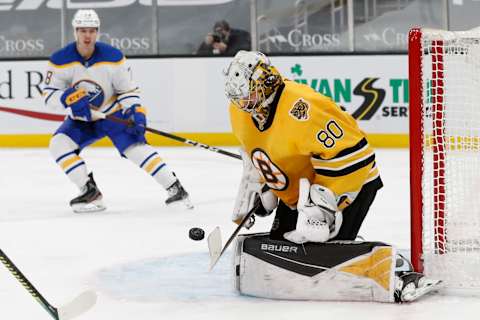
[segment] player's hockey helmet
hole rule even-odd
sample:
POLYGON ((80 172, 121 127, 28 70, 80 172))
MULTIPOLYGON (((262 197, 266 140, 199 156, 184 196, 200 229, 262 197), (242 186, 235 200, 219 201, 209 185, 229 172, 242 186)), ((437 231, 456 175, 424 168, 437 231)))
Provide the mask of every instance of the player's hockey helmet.
POLYGON ((74 29, 74 31, 78 28, 95 28, 99 29, 100 27, 100 21, 99 17, 95 11, 91 9, 81 9, 76 12, 74 16, 72 21, 72 25, 74 29))
POLYGON ((252 112, 255 108, 263 103, 276 91, 283 81, 281 76, 276 68, 272 66, 270 60, 263 53, 254 51, 244 51, 242 50, 237 53, 228 67, 224 70, 225 78, 225 94, 230 101, 246 112, 252 112))

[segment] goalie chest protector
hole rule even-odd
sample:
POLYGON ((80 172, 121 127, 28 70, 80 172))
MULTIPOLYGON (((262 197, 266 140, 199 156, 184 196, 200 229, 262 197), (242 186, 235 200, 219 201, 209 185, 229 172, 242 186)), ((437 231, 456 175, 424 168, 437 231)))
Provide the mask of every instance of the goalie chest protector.
POLYGON ((293 300, 320 300, 393 302, 395 258, 395 248, 384 243, 375 242, 338 241, 323 243, 307 243, 302 246, 286 241, 271 240, 266 233, 241 235, 237 239, 234 257, 235 289, 242 294, 266 298, 293 300))

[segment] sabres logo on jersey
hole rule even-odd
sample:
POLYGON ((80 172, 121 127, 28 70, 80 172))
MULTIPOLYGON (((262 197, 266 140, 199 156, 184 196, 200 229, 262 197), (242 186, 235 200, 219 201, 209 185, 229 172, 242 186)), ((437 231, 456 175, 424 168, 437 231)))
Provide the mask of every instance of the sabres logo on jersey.
POLYGON ((294 118, 300 121, 305 121, 309 119, 309 112, 308 114, 309 108, 309 104, 301 98, 296 101, 291 109, 290 108, 289 114, 294 118))
POLYGON ((76 89, 84 89, 87 93, 90 104, 94 106, 95 107, 100 108, 103 104, 105 96, 104 92, 101 86, 95 82, 91 80, 81 80, 72 86, 76 89))

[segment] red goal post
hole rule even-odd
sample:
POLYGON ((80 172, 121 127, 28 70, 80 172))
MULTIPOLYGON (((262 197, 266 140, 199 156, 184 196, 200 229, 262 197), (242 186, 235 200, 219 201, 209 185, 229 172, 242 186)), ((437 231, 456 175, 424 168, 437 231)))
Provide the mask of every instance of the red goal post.
POLYGON ((410 141, 411 259, 415 270, 424 272, 431 277, 444 280, 446 284, 452 287, 473 287, 480 288, 480 30, 475 30, 456 32, 440 30, 415 28, 410 31, 409 38, 410 141))

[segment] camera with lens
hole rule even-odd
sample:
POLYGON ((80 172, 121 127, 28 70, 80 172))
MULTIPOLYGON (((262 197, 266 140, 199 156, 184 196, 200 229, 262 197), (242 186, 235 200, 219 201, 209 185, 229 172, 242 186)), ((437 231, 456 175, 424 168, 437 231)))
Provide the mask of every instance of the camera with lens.
POLYGON ((217 42, 223 42, 224 40, 224 35, 220 32, 215 32, 212 34, 213 42, 219 43, 217 42))

